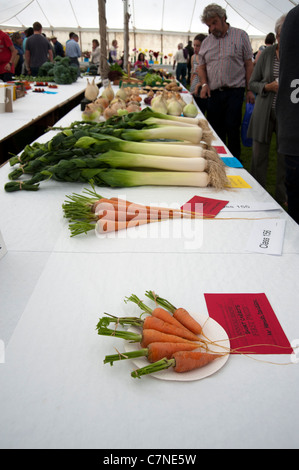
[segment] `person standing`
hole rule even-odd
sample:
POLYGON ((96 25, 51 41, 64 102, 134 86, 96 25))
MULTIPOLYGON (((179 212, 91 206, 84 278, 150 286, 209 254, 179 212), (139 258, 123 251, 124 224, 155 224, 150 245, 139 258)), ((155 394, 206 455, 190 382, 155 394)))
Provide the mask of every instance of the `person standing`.
POLYGON ((199 95, 200 95, 201 85, 198 74, 199 61, 198 56, 201 46, 202 42, 204 41, 207 36, 204 34, 199 34, 195 36, 193 43, 194 47, 194 53, 191 58, 191 76, 190 91, 196 103, 204 115, 206 111, 206 104, 207 100, 201 99, 199 95))
POLYGON ((42 65, 49 60, 52 62, 53 60, 53 54, 50 43, 42 33, 42 25, 38 22, 33 23, 33 35, 27 38, 26 43, 25 57, 26 69, 29 75, 38 76, 38 71, 41 66, 42 65))
POLYGON ((93 39, 92 42, 92 50, 91 54, 90 63, 95 65, 98 66, 100 65, 100 61, 101 53, 99 41, 97 39, 93 39))
POLYGON ((299 135, 298 131, 299 127, 299 75, 298 42, 299 6, 295 6, 287 15, 281 31, 280 44, 280 56, 279 85, 276 103, 276 113, 278 125, 278 151, 285 155, 286 177, 286 187, 288 199, 288 213, 299 225, 299 135))
POLYGON ((22 74, 23 69, 24 57, 24 53, 22 45, 23 44, 23 40, 21 35, 19 32, 15 32, 14 34, 13 32, 12 39, 11 37, 14 46, 17 51, 17 54, 14 65, 15 65, 15 75, 18 76, 22 74))
POLYGON ((14 46, 8 34, 0 30, 0 80, 6 82, 12 80, 13 75, 15 70, 14 69, 14 62, 17 55, 17 51, 14 46))
POLYGON ((58 41, 56 36, 52 36, 54 37, 51 37, 51 41, 54 47, 55 56, 59 56, 63 57, 65 56, 64 51, 62 44, 58 41))
POLYGON ((70 58, 70 64, 76 66, 78 69, 78 76, 80 73, 80 68, 79 59, 81 56, 81 51, 80 47, 78 43, 79 39, 79 36, 75 33, 74 33, 71 38, 71 39, 66 42, 66 46, 65 55, 70 58))
MULTIPOLYGON (((256 101, 250 121, 247 136, 253 140, 252 146, 251 173, 254 178, 265 188, 267 175, 270 145, 273 133, 277 133, 278 129, 275 108, 277 96, 280 59, 280 34, 283 23, 285 19, 285 14, 276 21, 275 27, 275 31, 277 43, 266 48, 262 52, 255 66, 249 82, 249 87, 256 95, 256 101)), ((276 181, 275 198, 279 204, 286 206, 287 200, 285 185, 285 162, 284 155, 277 151, 276 181)))
MULTIPOLYGON (((209 27, 210 34, 203 43, 199 52, 199 75, 202 85, 200 97, 204 99, 209 98, 207 104, 207 119, 219 137, 227 146, 234 157, 240 159, 241 153, 241 141, 240 132, 242 117, 242 110, 245 88, 248 84, 253 68, 253 54, 250 41, 246 32, 240 29, 232 27, 227 21, 226 10, 215 4, 210 4, 204 9, 201 20, 209 27)), ((246 98, 246 102, 254 102, 254 94, 248 89, 246 98)))
POLYGON ((191 81, 191 67, 192 69, 191 63, 191 59, 194 54, 194 48, 192 45, 192 40, 189 40, 187 45, 185 48, 188 52, 187 69, 187 84, 190 85, 191 81))
POLYGON ((186 79, 187 69, 188 53, 187 51, 183 49, 183 43, 179 43, 177 47, 178 47, 178 49, 174 57, 174 59, 173 68, 174 70, 177 63, 176 72, 176 79, 181 82, 185 88, 187 83, 186 79))
POLYGON ((116 39, 115 38, 112 42, 112 46, 109 51, 108 60, 109 63, 112 64, 116 63, 117 61, 117 53, 118 43, 116 39))

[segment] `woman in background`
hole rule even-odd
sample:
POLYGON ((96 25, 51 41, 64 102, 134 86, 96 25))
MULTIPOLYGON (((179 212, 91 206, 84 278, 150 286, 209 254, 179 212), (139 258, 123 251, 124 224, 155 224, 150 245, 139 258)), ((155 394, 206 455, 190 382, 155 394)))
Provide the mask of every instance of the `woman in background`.
POLYGON ((137 60, 134 65, 135 68, 140 68, 145 67, 149 68, 149 64, 147 60, 145 59, 145 55, 142 53, 141 52, 138 56, 137 60))
MULTIPOLYGON (((249 89, 256 94, 256 98, 255 105, 249 125, 247 136, 253 139, 251 167, 251 174, 265 189, 268 166, 270 145, 273 133, 277 133, 277 124, 275 107, 278 88, 279 66, 279 54, 280 32, 286 15, 284 15, 277 20, 275 27, 275 31, 277 43, 264 49, 261 54, 255 66, 249 82, 249 89)), ((285 165, 284 156, 277 151, 277 159, 276 182, 275 199, 282 205, 286 206, 287 202, 285 183, 285 165)))

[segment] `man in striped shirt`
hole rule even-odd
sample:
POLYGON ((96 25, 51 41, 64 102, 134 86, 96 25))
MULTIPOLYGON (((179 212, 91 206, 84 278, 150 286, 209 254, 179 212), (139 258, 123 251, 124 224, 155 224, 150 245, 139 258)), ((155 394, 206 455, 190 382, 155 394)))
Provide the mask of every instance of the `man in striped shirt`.
MULTIPOLYGON (((226 11, 222 7, 212 3, 203 10, 202 20, 209 28, 209 35, 202 44, 199 54, 199 74, 201 89, 200 98, 208 98, 207 107, 207 119, 221 140, 226 144, 233 156, 240 159, 241 152, 240 137, 240 132, 242 117, 242 110, 245 88, 248 84, 253 68, 253 54, 249 38, 246 32, 240 29, 231 27, 227 22, 226 11)), ((246 101, 254 103, 254 95, 251 91, 247 91, 246 101)))

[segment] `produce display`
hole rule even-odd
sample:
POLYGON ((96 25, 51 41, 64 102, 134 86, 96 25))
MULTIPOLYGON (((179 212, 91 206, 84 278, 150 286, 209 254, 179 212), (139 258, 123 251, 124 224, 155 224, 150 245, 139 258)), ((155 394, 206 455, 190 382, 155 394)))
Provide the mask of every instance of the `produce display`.
POLYGON ((103 122, 95 123, 76 122, 69 127, 63 129, 48 142, 42 144, 37 142, 26 146, 21 155, 10 158, 10 165, 17 167, 9 175, 10 182, 6 183, 5 190, 9 192, 23 190, 37 191, 42 181, 52 179, 63 182, 93 182, 97 186, 120 187, 142 186, 146 185, 214 187, 220 189, 229 186, 224 164, 216 152, 208 147, 214 137, 205 120, 167 115, 156 113, 148 107, 141 111, 122 116, 114 116, 103 122), (29 180, 25 175, 32 175, 29 180))
POLYGON ((146 358, 148 363, 143 367, 132 370, 131 377, 137 378, 171 368, 176 373, 186 373, 203 367, 212 362, 229 354, 230 350, 226 345, 220 346, 205 336, 202 325, 194 319, 186 309, 173 306, 169 301, 158 296, 152 291, 146 291, 145 295, 154 302, 155 307, 151 308, 133 294, 124 301, 136 303, 142 311, 140 317, 118 317, 108 314, 100 318, 96 328, 99 335, 115 338, 122 338, 128 342, 139 343, 139 349, 105 356, 103 363, 113 365, 114 362, 142 357, 146 358), (130 331, 124 327, 133 327, 139 328, 139 333, 130 331), (109 328, 110 323, 114 324, 114 328, 109 328), (146 315, 145 319, 141 319, 142 315, 146 315))
POLYGON ((92 84, 88 84, 85 93, 85 97, 92 102, 88 104, 82 114, 83 121, 97 122, 102 118, 106 120, 115 115, 119 115, 128 114, 133 112, 137 112, 141 110, 140 103, 142 99, 140 96, 141 90, 137 87, 126 87, 122 86, 115 94, 111 85, 111 84, 104 88, 100 97, 96 99, 98 95, 92 89, 92 84))
POLYGON ((203 218, 200 214, 190 211, 179 209, 172 209, 161 207, 146 206, 118 198, 106 198, 96 193, 95 189, 92 185, 92 189, 85 189, 82 195, 75 193, 68 197, 62 206, 65 218, 69 219, 69 227, 72 237, 93 230, 100 234, 113 232, 150 223, 179 218, 203 218))
POLYGON ((78 71, 77 67, 71 65, 69 57, 64 57, 56 56, 53 62, 46 62, 39 68, 38 75, 35 79, 38 81, 52 81, 58 84, 71 84, 77 80, 78 71), (47 80, 43 77, 49 78, 47 80))

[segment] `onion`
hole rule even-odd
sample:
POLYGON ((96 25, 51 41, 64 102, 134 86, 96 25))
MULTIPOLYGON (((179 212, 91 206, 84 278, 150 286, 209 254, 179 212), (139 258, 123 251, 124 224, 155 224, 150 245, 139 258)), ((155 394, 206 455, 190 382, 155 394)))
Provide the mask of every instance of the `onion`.
POLYGON ((114 92, 111 86, 111 84, 109 84, 103 91, 101 96, 107 99, 108 99, 109 102, 113 100, 114 96, 114 92))
POLYGON ((198 110, 196 106, 192 101, 191 103, 186 105, 183 109, 183 114, 184 116, 193 118, 197 116, 198 112, 198 110))
POLYGON ((174 98, 170 100, 167 105, 167 114, 176 116, 180 116, 182 112, 182 107, 180 103, 174 98))
POLYGON ((162 96, 163 95, 159 95, 155 97, 154 97, 151 102, 151 106, 153 110, 160 113, 167 114, 167 105, 165 101, 162 96))

